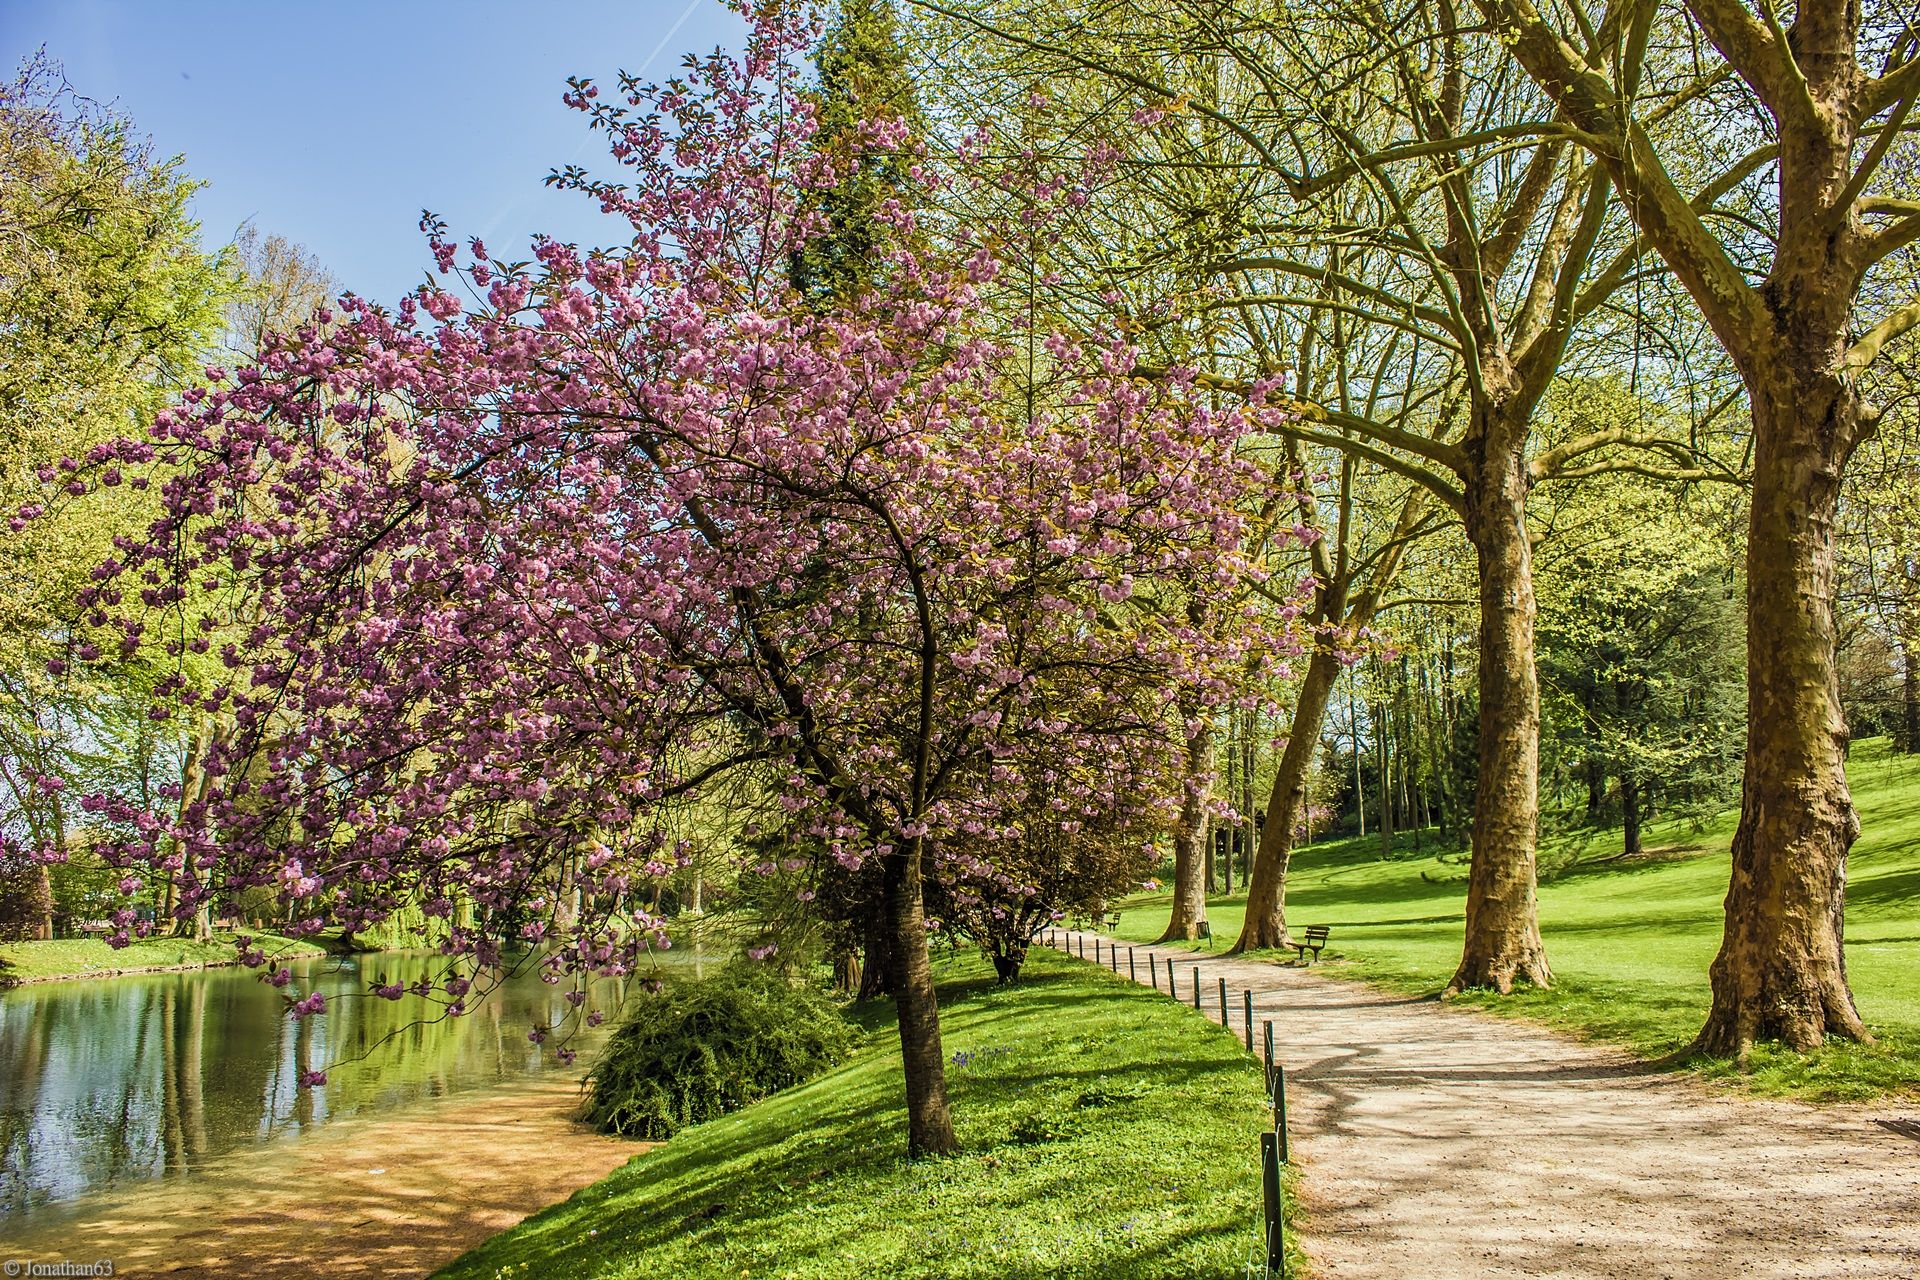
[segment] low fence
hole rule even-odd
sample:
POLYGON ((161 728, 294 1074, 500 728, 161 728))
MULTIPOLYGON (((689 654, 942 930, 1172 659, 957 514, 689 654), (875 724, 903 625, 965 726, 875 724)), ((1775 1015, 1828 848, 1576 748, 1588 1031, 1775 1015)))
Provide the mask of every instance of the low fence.
MULTIPOLYGON (((1262 1210, 1255 1243, 1250 1250, 1246 1268, 1247 1280, 1287 1280, 1282 1172, 1289 1162, 1286 1072, 1276 1058, 1273 1020, 1262 1021, 1261 1053, 1271 1111, 1271 1127, 1260 1135, 1262 1210)), ((1043 934, 1044 944, 1095 964, 1101 963, 1104 948, 1107 967, 1118 974, 1120 944, 1093 934, 1093 956, 1087 956, 1088 935, 1081 931, 1048 929, 1043 934)), ((1156 991, 1162 990, 1161 967, 1164 958, 1165 993, 1176 1001, 1182 997, 1174 956, 1162 957, 1149 949, 1145 954, 1149 981, 1156 991)), ((1246 1051, 1254 1053, 1254 993, 1249 989, 1241 991, 1242 1026, 1246 1051)), ((1217 977, 1218 1014, 1221 1026, 1232 1031, 1230 992, 1226 977, 1217 977)), ((1189 996, 1195 1010, 1203 1010, 1202 965, 1190 964, 1189 996)), ((1137 948, 1126 946, 1127 977, 1139 982, 1137 948)))

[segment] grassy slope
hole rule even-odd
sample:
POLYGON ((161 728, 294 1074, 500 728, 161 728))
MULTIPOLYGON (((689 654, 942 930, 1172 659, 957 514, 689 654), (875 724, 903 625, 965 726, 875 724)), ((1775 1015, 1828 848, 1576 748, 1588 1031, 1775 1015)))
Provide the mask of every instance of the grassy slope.
MULTIPOLYGON (((1735 813, 1728 812, 1699 830, 1686 823, 1661 824, 1648 831, 1646 860, 1578 869, 1541 886, 1541 919, 1556 982, 1551 992, 1524 990, 1509 998, 1472 992, 1463 999, 1505 1012, 1535 1017, 1655 1056, 1682 1049, 1697 1031, 1709 1002, 1707 971, 1719 942, 1735 813)), ((1915 1087, 1920 1080, 1920 759, 1890 755, 1884 739, 1855 744, 1850 776, 1864 829, 1851 854, 1847 930, 1849 973, 1862 1014, 1882 1042, 1872 1049, 1836 1044, 1810 1058, 1761 1048, 1754 1057, 1753 1087, 1821 1099, 1858 1098, 1915 1087)), ((1333 925, 1328 971, 1358 976, 1399 990, 1430 993, 1445 985, 1459 957, 1466 870, 1461 859, 1414 855, 1410 836, 1398 841, 1394 861, 1381 861, 1379 840, 1371 837, 1315 845, 1296 853, 1289 881, 1289 918, 1296 929, 1315 922, 1333 925)), ((1122 935, 1147 942, 1164 926, 1170 897, 1160 894, 1131 899, 1124 908, 1122 935)), ((1244 897, 1216 900, 1208 912, 1219 946, 1230 945, 1243 921, 1244 897)), ((1604 832, 1588 856, 1604 856, 1617 834, 1604 832)), ((1708 1074, 1729 1074, 1728 1063, 1705 1062, 1708 1074)))
MULTIPOLYGON (((199 944, 189 939, 153 939, 136 942, 117 950, 99 938, 23 942, 0 945, 0 983, 109 976, 125 972, 199 968, 235 963, 232 935, 218 935, 211 941, 199 944)), ((286 958, 323 954, 321 946, 268 935, 255 935, 270 953, 286 958)))
POLYGON ((1087 965, 1036 952, 1018 988, 994 989, 983 964, 968 957, 942 965, 943 1027, 954 1113, 964 1155, 907 1164, 900 1064, 891 1021, 870 1010, 871 1035, 852 1060, 822 1077, 727 1118, 697 1126, 470 1253, 439 1274, 447 1278, 547 1276, 704 1280, 864 1280, 868 1277, 1017 1280, 1043 1277, 1223 1279, 1242 1276, 1258 1213, 1258 1136, 1268 1112, 1257 1066, 1234 1039, 1193 1012, 1087 965))

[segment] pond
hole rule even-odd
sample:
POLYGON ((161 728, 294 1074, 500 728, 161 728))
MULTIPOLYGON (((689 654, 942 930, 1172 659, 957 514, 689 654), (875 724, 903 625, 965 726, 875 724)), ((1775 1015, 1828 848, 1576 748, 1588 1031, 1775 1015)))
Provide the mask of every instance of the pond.
POLYGON ((414 1102, 519 1082, 558 1069, 578 1077, 587 1059, 567 1070, 527 1036, 533 1024, 556 1022, 565 1010, 560 988, 544 984, 531 972, 510 978, 463 1017, 424 1021, 439 1009, 410 995, 397 1002, 362 995, 378 973, 403 982, 434 972, 443 961, 429 953, 389 953, 295 961, 296 987, 326 992, 327 1012, 320 1017, 291 1021, 280 992, 259 981, 257 971, 231 968, 28 985, 0 993, 0 1227, 9 1235, 86 1197, 149 1179, 195 1175, 237 1155, 314 1132, 347 1117, 402 1110, 414 1102), (324 1086, 299 1088, 302 1071, 328 1070, 324 1086))

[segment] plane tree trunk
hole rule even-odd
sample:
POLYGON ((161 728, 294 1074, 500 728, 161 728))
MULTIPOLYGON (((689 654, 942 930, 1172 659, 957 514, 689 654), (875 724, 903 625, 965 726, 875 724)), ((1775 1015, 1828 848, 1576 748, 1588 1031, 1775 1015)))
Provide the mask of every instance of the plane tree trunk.
POLYGON ((1296 826, 1305 810, 1307 783, 1314 750, 1318 745, 1330 696, 1341 665, 1330 646, 1316 646, 1300 689, 1289 736, 1275 772, 1266 807, 1266 820, 1251 868, 1243 929, 1229 953, 1284 946, 1290 939, 1285 912, 1285 887, 1296 826))
POLYGON ((1847 441, 1858 438, 1862 408, 1851 386, 1836 377, 1796 376, 1782 361, 1753 395, 1756 446, 1748 548, 1749 719, 1740 822, 1735 834, 1722 947, 1711 968, 1713 1006, 1695 1047, 1706 1053, 1744 1058, 1755 1039, 1777 1039, 1802 1052, 1820 1046, 1828 1034, 1869 1040, 1847 983, 1843 936, 1847 854, 1859 828, 1844 771, 1847 736, 1836 674, 1834 523, 1847 441))
POLYGON ((1484 409, 1490 420, 1473 437, 1480 450, 1466 489, 1466 529, 1476 552, 1479 574, 1478 764, 1463 955, 1449 991, 1488 986, 1507 993, 1519 980, 1544 988, 1552 979, 1538 923, 1536 880, 1540 700, 1534 657, 1535 600, 1525 516, 1529 476, 1522 452, 1525 430, 1514 432, 1484 409))

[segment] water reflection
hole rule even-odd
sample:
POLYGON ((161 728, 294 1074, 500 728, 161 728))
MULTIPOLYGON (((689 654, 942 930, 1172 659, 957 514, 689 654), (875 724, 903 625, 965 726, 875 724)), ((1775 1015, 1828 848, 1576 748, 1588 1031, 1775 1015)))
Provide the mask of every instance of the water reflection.
POLYGON ((510 979, 463 1018, 420 1021, 437 1010, 412 996, 395 1002, 360 995, 376 972, 404 982, 438 970, 434 955, 384 955, 296 962, 297 985, 327 992, 326 1016, 293 1022, 279 994, 246 970, 228 969, 25 986, 0 994, 0 1221, 21 1227, 36 1209, 124 1183, 197 1170, 223 1155, 304 1132, 336 1119, 522 1077, 555 1067, 551 1054, 527 1040, 529 1026, 563 1017, 563 995, 531 974, 510 979), (297 1088, 300 1073, 331 1065, 326 1086, 297 1088))

